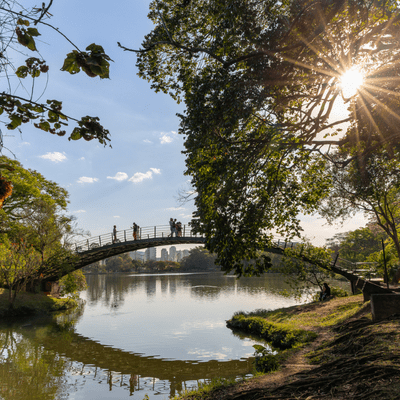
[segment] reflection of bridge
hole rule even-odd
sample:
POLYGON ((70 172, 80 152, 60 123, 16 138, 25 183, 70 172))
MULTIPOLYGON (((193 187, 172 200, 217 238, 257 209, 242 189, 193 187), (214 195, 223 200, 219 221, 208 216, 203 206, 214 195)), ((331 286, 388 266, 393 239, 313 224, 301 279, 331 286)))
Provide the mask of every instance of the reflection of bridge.
POLYGON ((204 362, 185 360, 173 360, 148 357, 108 346, 102 344, 76 333, 73 328, 65 329, 53 322, 49 324, 49 320, 45 318, 42 322, 36 321, 34 326, 28 325, 19 328, 17 332, 56 354, 61 354, 73 361, 79 362, 85 365, 93 366, 117 373, 129 375, 140 374, 141 377, 150 377, 170 382, 171 396, 175 395, 175 389, 182 389, 182 382, 216 378, 229 378, 248 375, 252 370, 252 358, 246 359, 221 361, 213 360, 204 362), (36 334, 39 325, 42 329, 40 335, 36 334))

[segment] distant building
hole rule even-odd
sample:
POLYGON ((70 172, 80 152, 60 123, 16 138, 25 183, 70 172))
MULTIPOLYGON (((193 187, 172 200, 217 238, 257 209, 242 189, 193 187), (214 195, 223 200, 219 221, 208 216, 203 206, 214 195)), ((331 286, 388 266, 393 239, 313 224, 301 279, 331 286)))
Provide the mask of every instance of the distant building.
POLYGON ((183 251, 182 258, 188 257, 190 255, 190 251, 186 249, 184 250, 183 251))
POLYGON ((147 248, 145 252, 144 261, 155 260, 156 260, 156 248, 154 247, 150 247, 152 248, 147 248))
POLYGON ((134 252, 129 252, 130 257, 131 255, 132 260, 144 261, 145 252, 136 251, 132 251, 134 252))
POLYGON ((176 257, 176 261, 179 262, 182 260, 183 256, 183 255, 182 251, 177 251, 176 257))
POLYGON ((176 248, 175 246, 171 246, 169 250, 169 261, 177 261, 177 253, 176 248))
POLYGON ((166 249, 161 249, 161 261, 168 261, 168 250, 166 249))

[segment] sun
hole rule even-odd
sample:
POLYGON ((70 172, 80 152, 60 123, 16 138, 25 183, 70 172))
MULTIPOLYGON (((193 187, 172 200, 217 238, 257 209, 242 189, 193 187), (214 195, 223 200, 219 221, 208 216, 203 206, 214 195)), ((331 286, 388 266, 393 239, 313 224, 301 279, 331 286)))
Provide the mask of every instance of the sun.
POLYGON ((364 81, 364 77, 360 70, 354 67, 342 73, 340 80, 340 85, 342 93, 344 99, 349 99, 358 93, 358 91, 362 85, 364 81))

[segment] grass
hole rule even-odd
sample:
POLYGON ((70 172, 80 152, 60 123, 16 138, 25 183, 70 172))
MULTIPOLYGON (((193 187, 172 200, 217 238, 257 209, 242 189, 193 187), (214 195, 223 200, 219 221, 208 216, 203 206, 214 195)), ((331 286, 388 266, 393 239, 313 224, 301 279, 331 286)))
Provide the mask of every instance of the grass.
POLYGON ((211 394, 217 390, 227 389, 236 385, 239 382, 235 379, 215 378, 208 382, 199 382, 198 390, 187 392, 183 392, 171 399, 172 400, 177 400, 181 399, 190 400, 200 400, 205 398, 209 398, 211 394))
POLYGON ((59 299, 48 296, 43 293, 34 294, 36 293, 22 292, 18 293, 13 305, 13 309, 10 309, 8 297, 9 296, 8 289, 0 288, 0 317, 9 317, 39 314, 44 314, 59 310, 63 310, 74 307, 77 304, 75 300, 67 298, 59 299))
POLYGON ((241 314, 246 317, 261 317, 278 326, 293 330, 296 329, 313 330, 320 327, 327 327, 335 325, 344 321, 362 310, 367 305, 363 303, 362 295, 358 295, 348 297, 338 298, 325 302, 320 302, 269 311, 267 310, 258 310, 249 313, 237 312, 234 317, 241 314))
MULTIPOLYGON (((363 388, 356 388, 362 374, 352 381, 352 373, 357 373, 358 369, 353 367, 353 361, 365 351, 369 354, 375 353, 376 357, 372 356, 371 363, 377 364, 373 368, 379 368, 379 355, 393 351, 395 355, 391 361, 397 362, 398 342, 400 338, 399 322, 394 322, 383 324, 373 324, 368 309, 370 303, 363 303, 362 295, 340 298, 335 298, 326 302, 320 302, 291 307, 272 311, 264 310, 259 310, 249 313, 240 312, 235 314, 232 319, 247 320, 247 325, 252 327, 266 324, 281 332, 308 332, 314 337, 323 332, 332 332, 329 337, 335 338, 336 333, 343 327, 340 333, 346 335, 348 328, 352 333, 350 343, 357 343, 352 347, 342 347, 350 342, 345 337, 336 343, 332 340, 317 348, 317 342, 311 346, 314 350, 309 349, 302 352, 298 351, 305 343, 298 342, 293 348, 278 353, 279 361, 284 363, 288 358, 302 354, 309 352, 308 358, 304 359, 303 363, 319 364, 323 371, 321 375, 315 374, 311 371, 300 374, 299 383, 289 383, 285 377, 277 380, 277 385, 269 398, 292 398, 290 392, 299 389, 298 398, 331 398, 329 392, 334 389, 339 395, 337 399, 349 398, 346 391, 348 387, 355 396, 363 394, 363 388), (331 368, 324 366, 328 363, 337 363, 338 369, 332 374, 340 372, 343 385, 336 381, 334 376, 329 378, 331 368), (348 359, 350 368, 341 373, 340 368, 341 362, 347 363, 348 359), (365 326, 365 332, 360 332, 356 323, 360 320, 365 326), (319 392, 319 384, 325 384, 327 396, 319 392), (356 325, 348 325, 350 320, 355 321, 356 325), (336 382, 336 386, 330 387, 330 382, 336 382), (308 392, 304 397, 300 390, 308 392), (308 382, 303 385, 300 379, 308 382)), ((244 399, 263 399, 270 386, 257 387, 258 378, 251 378, 246 380, 245 387, 235 380, 214 380, 209 383, 201 385, 198 390, 183 393, 173 400, 226 400, 231 398, 244 399)), ((375 392, 383 394, 384 398, 396 398, 391 396, 394 390, 386 389, 387 382, 369 376, 365 381, 371 388, 364 387, 366 396, 371 399, 375 392)), ((397 364, 387 374, 393 383, 393 370, 397 373, 397 364)), ((383 366, 387 365, 388 357, 384 357, 383 366)), ((399 388, 396 381, 394 386, 396 390, 399 388)), ((363 372, 368 374, 368 369, 363 372)), ((381 372, 386 377, 382 368, 381 372)))

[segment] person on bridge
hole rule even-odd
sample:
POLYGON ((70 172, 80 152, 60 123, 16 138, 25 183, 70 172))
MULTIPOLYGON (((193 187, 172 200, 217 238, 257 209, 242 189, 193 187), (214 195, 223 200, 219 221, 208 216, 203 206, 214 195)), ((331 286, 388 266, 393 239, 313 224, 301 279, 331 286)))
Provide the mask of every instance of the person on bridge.
POLYGON ((114 225, 113 230, 113 243, 116 243, 117 239, 117 232, 116 225, 114 225))
POLYGON ((134 240, 138 240, 137 239, 138 225, 135 223, 133 223, 133 236, 134 240))
POLYGON ((320 293, 320 301, 324 300, 331 296, 331 290, 327 283, 323 283, 323 288, 321 292, 320 293))
POLYGON ((177 222, 176 225, 176 235, 177 237, 181 237, 182 235, 182 226, 181 222, 177 222))
POLYGON ((174 218, 170 218, 169 224, 170 226, 171 234, 170 232, 170 237, 172 238, 175 231, 175 223, 173 219, 174 218))

